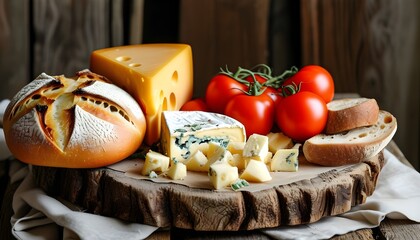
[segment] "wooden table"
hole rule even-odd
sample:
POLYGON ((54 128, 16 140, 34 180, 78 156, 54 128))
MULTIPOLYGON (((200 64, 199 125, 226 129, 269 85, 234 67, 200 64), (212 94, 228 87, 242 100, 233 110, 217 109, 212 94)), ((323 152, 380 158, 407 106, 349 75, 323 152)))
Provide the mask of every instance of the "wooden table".
MULTIPOLYGON (((380 226, 372 229, 362 229, 339 236, 335 236, 330 239, 339 240, 375 239, 420 239, 420 224, 410 220, 395 220, 386 218, 381 224, 380 226)), ((155 232, 148 238, 149 240, 156 239, 224 239, 258 239, 262 240, 267 239, 272 239, 268 236, 263 234, 258 230, 250 231, 226 232, 199 232, 191 230, 177 229, 160 230, 155 232)), ((412 166, 402 153, 395 142, 391 141, 386 148, 397 157, 402 162, 407 165, 412 166)))
MULTIPOLYGON (((336 236, 331 239, 405 239, 420 239, 420 224, 409 220, 394 220, 386 218, 381 224, 380 226, 372 229, 363 229, 339 236, 336 236)), ((249 231, 223 232, 202 232, 190 230, 171 228, 173 229, 161 229, 152 234, 148 239, 232 239, 272 239, 257 230, 249 231)), ((2 180, 0 190, 5 188, 1 211, 0 226, 0 239, 13 239, 11 233, 10 218, 13 214, 11 206, 13 195, 20 182, 12 184, 7 184, 7 177, 3 176, 0 176, 2 180)), ((402 162, 405 164, 410 165, 410 164, 401 152, 397 145, 392 140, 386 148, 391 152, 402 162)), ((4 168, 8 167, 7 164, 0 162, 0 168, 4 168)), ((0 197, 3 197, 3 192, 0 192, 0 197)))

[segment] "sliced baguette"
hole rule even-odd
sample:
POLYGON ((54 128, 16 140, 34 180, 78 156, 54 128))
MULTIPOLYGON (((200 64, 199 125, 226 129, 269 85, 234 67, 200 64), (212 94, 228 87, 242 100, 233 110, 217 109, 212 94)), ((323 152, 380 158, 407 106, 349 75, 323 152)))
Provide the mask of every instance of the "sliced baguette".
POLYGON ((325 166, 340 166, 342 165, 358 163, 379 153, 390 141, 394 135, 397 129, 397 121, 393 115, 388 112, 381 110, 379 113, 378 121, 372 126, 356 128, 344 133, 330 135, 324 134, 317 135, 305 141, 303 148, 303 152, 306 159, 309 162, 325 166))
POLYGON ((347 98, 345 99, 334 100, 327 104, 328 112, 328 118, 325 130, 325 134, 334 134, 347 131, 355 128, 373 125, 377 122, 378 118, 379 111, 379 107, 375 99, 363 98, 347 98))

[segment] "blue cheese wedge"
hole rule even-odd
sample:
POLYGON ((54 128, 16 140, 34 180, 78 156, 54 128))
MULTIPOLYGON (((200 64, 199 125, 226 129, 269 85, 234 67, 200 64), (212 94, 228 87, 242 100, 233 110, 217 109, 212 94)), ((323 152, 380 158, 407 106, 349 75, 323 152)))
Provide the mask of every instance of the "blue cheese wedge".
POLYGON ((246 138, 245 129, 243 125, 237 120, 221 114, 198 111, 163 111, 162 116, 161 147, 163 153, 171 159, 171 162, 175 161, 184 162, 196 151, 208 148, 208 143, 213 142, 217 143, 226 148, 230 141, 239 142, 245 142, 246 138))
POLYGON ((298 159, 299 149, 297 148, 293 148, 291 149, 279 149, 274 155, 271 161, 270 166, 271 171, 295 172, 299 171, 298 170, 298 159))

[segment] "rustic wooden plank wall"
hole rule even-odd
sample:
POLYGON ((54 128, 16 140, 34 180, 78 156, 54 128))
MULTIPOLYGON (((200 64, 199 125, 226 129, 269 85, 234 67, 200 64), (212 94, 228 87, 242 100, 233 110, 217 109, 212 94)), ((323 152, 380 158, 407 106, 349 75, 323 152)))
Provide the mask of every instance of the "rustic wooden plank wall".
POLYGON ((408 159, 419 170, 419 138, 420 134, 419 125, 419 110, 420 106, 419 89, 420 70, 417 66, 420 60, 420 34, 419 30, 420 16, 420 2, 416 0, 398 1, 380 0, 376 1, 362 0, 352 1, 315 0, 311 1, 301 1, 302 59, 302 65, 316 63, 324 66, 330 70, 335 79, 336 90, 340 92, 356 92, 363 96, 375 98, 382 109, 389 111, 396 116, 399 126, 394 139, 408 159))
POLYGON ((0 77, 0 85, 1 83, 0 94, 0 98, 8 98, 18 91, 22 86, 26 84, 29 78, 30 60, 29 50, 30 48, 30 41, 29 34, 30 30, 29 25, 29 2, 25 0, 16 0, 12 1, 6 0, 0 0, 0 77))
POLYGON ((194 92, 196 96, 202 96, 205 91, 205 87, 209 80, 218 72, 221 67, 229 66, 230 70, 236 70, 238 66, 245 67, 251 67, 261 63, 267 63, 268 55, 268 26, 269 0, 243 0, 239 1, 225 0, 203 0, 199 1, 191 0, 182 0, 180 8, 180 42, 184 42, 192 45, 193 53, 195 78, 194 92))

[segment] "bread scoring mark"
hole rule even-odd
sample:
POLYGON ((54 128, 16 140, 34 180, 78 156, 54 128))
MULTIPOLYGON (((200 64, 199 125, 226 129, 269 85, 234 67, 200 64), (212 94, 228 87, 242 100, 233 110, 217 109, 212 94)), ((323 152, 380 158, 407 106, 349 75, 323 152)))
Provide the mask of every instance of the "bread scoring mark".
POLYGON ((87 94, 85 95, 81 95, 79 99, 85 102, 89 102, 98 106, 104 109, 113 114, 117 114, 121 117, 127 122, 134 126, 135 125, 133 121, 130 118, 127 112, 122 109, 118 104, 111 102, 110 102, 106 99, 102 98, 99 96, 85 96, 88 94, 82 91, 84 90, 79 89, 75 94, 76 96, 80 94, 87 94))
POLYGON ((11 101, 17 103, 9 105, 13 107, 11 113, 8 117, 10 121, 16 120, 20 118, 31 110, 38 105, 46 105, 51 102, 49 99, 50 97, 45 98, 44 96, 52 96, 51 91, 46 91, 52 88, 56 90, 63 86, 59 81, 51 81, 46 84, 42 84, 41 80, 35 80, 26 86, 17 94, 15 98, 11 101))
MULTIPOLYGON (((62 151, 64 151, 72 139, 78 139, 74 132, 77 123, 75 109, 80 100, 87 103, 92 106, 88 108, 95 113, 90 112, 89 124, 93 124, 96 121, 100 121, 102 125, 107 125, 102 122, 111 121, 107 126, 110 132, 113 125, 112 120, 105 118, 101 119, 101 116, 105 116, 104 111, 113 115, 115 119, 120 119, 135 127, 135 123, 130 119, 129 115, 124 109, 114 102, 108 99, 109 90, 104 95, 105 97, 82 90, 99 82, 104 90, 100 93, 104 93, 108 87, 112 90, 114 85, 109 84, 107 79, 96 74, 85 71, 79 72, 75 78, 67 78, 62 75, 53 77, 43 74, 26 86, 15 96, 13 100, 15 104, 11 104, 12 108, 8 117, 13 125, 25 124, 22 126, 15 126, 13 127, 25 129, 27 124, 36 122, 40 129, 39 134, 43 134, 44 142, 47 139, 55 146, 62 151), (29 121, 29 117, 37 119, 29 121), (94 109, 102 109, 101 112, 94 109), (28 115, 31 111, 35 111, 33 113, 28 115)), ((93 136, 101 131, 96 128, 95 133, 88 130, 89 125, 87 125, 82 128, 93 136)), ((107 141, 103 138, 109 138, 112 134, 101 133, 101 142, 107 141)), ((79 113, 79 119, 86 119, 86 117, 81 117, 79 113)), ((75 133, 81 135, 86 135, 81 133, 75 133)))
POLYGON ((85 80, 92 79, 96 81, 99 81, 108 83, 112 83, 111 81, 104 76, 97 74, 94 73, 87 69, 80 71, 76 73, 76 79, 78 79, 80 81, 85 80))

